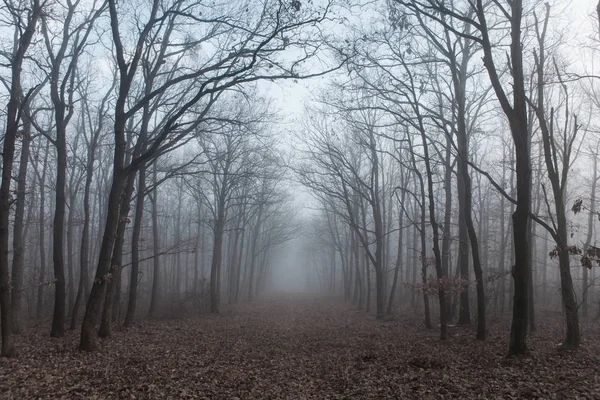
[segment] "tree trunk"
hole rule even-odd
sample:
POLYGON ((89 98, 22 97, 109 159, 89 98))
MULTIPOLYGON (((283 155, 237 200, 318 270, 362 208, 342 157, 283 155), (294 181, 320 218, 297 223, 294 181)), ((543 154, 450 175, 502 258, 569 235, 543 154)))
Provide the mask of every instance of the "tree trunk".
MULTIPOLYGON (((427 192, 429 211, 429 221, 432 227, 433 235, 433 242, 432 249, 434 254, 436 275, 439 282, 445 277, 441 265, 441 256, 439 246, 439 230, 435 214, 435 195, 433 185, 433 174, 431 169, 427 139, 425 132, 425 128, 423 124, 422 118, 419 114, 417 117, 419 123, 420 133, 423 149, 423 159, 425 164, 427 179, 427 192)), ((440 339, 443 340, 447 339, 447 313, 445 297, 445 292, 443 285, 439 284, 438 294, 440 318, 440 339)), ((425 213, 425 190, 422 184, 423 215, 425 213)), ((426 253, 423 253, 423 261, 424 269, 426 272, 426 253)), ((425 227, 422 221, 422 238, 425 234, 425 227)), ((423 242, 423 251, 426 249, 423 242)))
POLYGON ((103 311, 98 336, 102 338, 110 337, 112 333, 111 324, 113 321, 114 305, 117 300, 115 292, 120 291, 120 282, 122 270, 123 247, 124 247, 126 225, 130 222, 128 215, 131 207, 131 201, 135 180, 135 174, 133 173, 128 176, 124 194, 121 200, 119 221, 113 248, 109 273, 109 277, 106 289, 103 311))
MULTIPOLYGON (((538 97, 536 111, 542 135, 545 159, 548 175, 552 188, 556 219, 556 231, 551 231, 557 246, 558 251, 562 301, 565 312, 567 329, 565 338, 562 344, 563 348, 572 349, 579 347, 580 341, 580 335, 577 303, 575 299, 574 290, 570 269, 565 198, 568 173, 570 166, 571 147, 567 145, 566 132, 563 132, 565 145, 561 153, 556 149, 553 139, 554 135, 553 124, 553 109, 550 113, 550 124, 547 123, 545 112, 544 86, 545 82, 545 54, 544 43, 546 28, 538 37, 538 42, 540 46, 540 53, 536 63, 538 79, 537 92, 538 97), (557 170, 556 160, 560 154, 562 158, 562 171, 557 170)), ((546 4, 546 24, 549 18, 550 6, 546 4)), ((573 139, 577 133, 578 125, 575 117, 573 139)))
POLYGON ((234 297, 233 299, 234 303, 237 303, 239 299, 240 286, 241 274, 242 262, 242 258, 244 251, 244 247, 247 221, 244 215, 243 229, 241 235, 241 240, 238 258, 236 261, 237 264, 236 269, 236 273, 234 283, 234 297))
POLYGON ((228 303, 232 305, 235 301, 235 286, 236 276, 238 272, 237 265, 239 256, 238 255, 238 249, 241 233, 241 229, 243 210, 240 210, 240 215, 237 217, 235 227, 234 234, 233 232, 234 238, 230 247, 229 267, 228 286, 228 303))
POLYGON ((13 333, 17 334, 20 333, 22 326, 22 302, 24 271, 24 226, 27 174, 31 140, 31 127, 29 101, 23 103, 23 124, 22 145, 17 182, 16 202, 14 222, 13 241, 12 280, 12 295, 11 299, 12 325, 13 333))
POLYGON ((153 178, 154 192, 151 197, 152 209, 152 216, 151 214, 152 222, 153 246, 154 257, 153 258, 153 275, 150 308, 149 312, 151 316, 155 317, 157 316, 160 293, 160 239, 158 225, 158 201, 157 178, 157 173, 156 164, 153 164, 153 178))
MULTIPOLYGON (((177 208, 176 215, 176 223, 174 228, 175 234, 175 242, 179 247, 181 240, 181 221, 182 195, 180 185, 178 182, 177 208)), ((177 251, 175 255, 175 272, 174 276, 175 298, 179 300, 181 292, 180 284, 181 282, 181 252, 177 251)), ((220 274, 220 268, 219 271, 220 274)))
POLYGON ((75 329, 78 317, 81 302, 84 301, 85 287, 86 283, 89 279, 88 269, 89 259, 89 244, 90 214, 90 192, 93 175, 93 167, 95 156, 95 147, 96 143, 94 141, 88 150, 88 158, 86 168, 86 179, 84 189, 83 210, 84 214, 80 250, 80 272, 78 288, 73 308, 71 320, 70 329, 75 329))
POLYGON ((528 299, 527 293, 529 270, 531 266, 528 262, 528 240, 527 229, 531 206, 531 179, 530 144, 527 117, 527 99, 525 91, 523 67, 523 58, 521 38, 521 25, 523 10, 522 0, 515 0, 510 3, 509 19, 511 40, 510 47, 510 58, 512 81, 512 106, 502 85, 494 60, 484 7, 482 0, 477 0, 476 9, 482 41, 483 59, 484 65, 488 72, 493 89, 508 120, 515 149, 517 190, 516 209, 512 216, 513 224, 513 236, 515 264, 512 269, 512 273, 514 284, 513 307, 513 314, 509 344, 509 355, 523 355, 527 350, 526 342, 528 299))
POLYGON ((74 306, 75 291, 74 286, 75 279, 74 264, 73 249, 75 230, 75 226, 74 222, 76 209, 76 197, 77 189, 71 189, 71 187, 68 189, 73 190, 69 197, 69 214, 67 220, 67 261, 68 283, 68 294, 67 298, 68 302, 67 310, 72 310, 74 306))
MULTIPOLYGON (((219 277, 222 255, 222 249, 224 232, 225 218, 223 214, 224 210, 220 209, 218 217, 215 222, 213 251, 212 256, 210 282, 210 303, 211 301, 210 309, 211 313, 219 314, 220 292, 220 284, 219 277)), ((249 299, 252 300, 252 290, 249 291, 249 299)))
POLYGON ((259 208, 257 213, 256 222, 252 238, 251 248, 250 246, 251 257, 249 277, 249 284, 248 301, 253 301, 253 294, 255 275, 257 252, 257 248, 258 238, 260 234, 260 230, 262 221, 263 208, 263 204, 259 204, 259 208))
POLYGON ((46 144, 44 156, 43 168, 41 176, 39 180, 40 194, 40 225, 39 229, 40 251, 40 262, 39 281, 36 312, 38 322, 42 318, 43 310, 45 286, 46 287, 45 281, 46 256, 45 237, 46 225, 45 214, 45 189, 49 150, 49 140, 46 144))
MULTIPOLYGON (((459 196, 460 214, 459 219, 464 222, 464 228, 460 222, 461 229, 466 229, 471 250, 474 272, 476 280, 477 300, 477 331, 476 338, 479 340, 484 340, 486 335, 486 316, 484 287, 484 283, 480 257, 478 239, 476 234, 472 216, 472 184, 468 166, 469 148, 468 135, 466 123, 466 101, 465 97, 466 93, 466 63, 463 58, 463 65, 460 72, 456 74, 460 77, 455 84, 457 104, 457 123, 458 127, 457 132, 458 162, 459 174, 458 178, 462 183, 462 196, 459 196)), ((471 322, 468 313, 466 316, 467 320, 462 319, 462 322, 471 322)), ((461 261, 468 263, 468 255, 465 260, 461 261)), ((461 303, 461 315, 462 310, 465 305, 461 303)), ((468 293, 468 287, 463 293, 468 293)), ((468 307, 468 297, 466 306, 468 307)), ((462 239, 460 244, 463 244, 462 239)))
POLYGON ((368 250, 369 252, 368 245, 369 241, 368 237, 366 221, 366 213, 364 204, 361 200, 360 205, 360 216, 362 219, 362 233, 364 240, 362 244, 363 250, 363 255, 362 259, 364 264, 364 271, 366 279, 366 311, 368 314, 371 310, 371 270, 369 261, 368 250))
MULTIPOLYGON (((459 242, 458 255, 458 267, 460 271, 460 278, 464 281, 469 282, 469 237, 466 219, 466 213, 470 214, 471 210, 466 208, 466 180, 463 176, 464 172, 464 168, 460 164, 458 171, 458 176, 457 180, 458 184, 459 219, 458 223, 459 227, 459 234, 458 238, 459 242)), ((458 325, 471 325, 469 294, 469 286, 466 286, 460 294, 460 301, 458 325)))
POLYGON ((529 269, 528 285, 528 329, 531 333, 536 331, 535 321, 534 298, 534 289, 533 272, 534 258, 536 242, 536 224, 530 219, 529 234, 528 232, 530 246, 529 253, 529 261, 532 268, 529 269))
POLYGON ((133 323, 136 309, 139 268, 140 261, 139 260, 139 244, 143 219, 146 185, 146 168, 144 165, 139 171, 138 183, 135 213, 132 235, 132 253, 131 270, 129 286, 129 293, 128 304, 124 324, 125 327, 130 327, 133 323))
MULTIPOLYGON (((598 178, 598 163, 597 156, 592 156, 593 168, 593 176, 591 190, 591 194, 588 218, 588 224, 586 238, 583 248, 583 254, 586 254, 591 242, 594 231, 594 220, 596 212, 595 209, 597 184, 598 178)), ((582 314, 583 318, 587 318, 588 314, 588 293, 589 285, 588 268, 584 266, 583 271, 582 296, 582 314)))
MULTIPOLYGON (((444 203, 444 219, 442 233, 442 244, 441 248, 442 268, 445 276, 450 276, 451 253, 450 255, 452 211, 452 177, 453 167, 451 161, 452 151, 452 141, 450 135, 446 135, 445 163, 444 170, 444 192, 445 196, 444 203)), ((447 309, 448 322, 452 321, 451 302, 451 293, 448 293, 446 305, 447 309)))
MULTIPOLYGON (((403 220, 404 214, 403 210, 400 210, 399 215, 398 243, 397 254, 392 284, 391 290, 388 301, 386 314, 391 316, 392 312, 394 299, 398 280, 398 276, 401 275, 402 263, 403 241, 403 220)), ((401 199, 400 201, 403 206, 405 197, 405 191, 402 191, 401 199)))
MULTIPOLYGON (((92 286, 83 321, 80 342, 80 347, 82 350, 89 351, 95 350, 97 346, 96 339, 96 325, 105 291, 108 281, 108 275, 110 271, 112 252, 119 223, 120 207, 120 202, 127 179, 127 177, 117 165, 113 174, 113 179, 109 194, 104 233, 102 239, 99 255, 99 259, 95 275, 94 282, 92 286)), ((117 144, 115 152, 120 148, 124 151, 126 146, 117 144)))

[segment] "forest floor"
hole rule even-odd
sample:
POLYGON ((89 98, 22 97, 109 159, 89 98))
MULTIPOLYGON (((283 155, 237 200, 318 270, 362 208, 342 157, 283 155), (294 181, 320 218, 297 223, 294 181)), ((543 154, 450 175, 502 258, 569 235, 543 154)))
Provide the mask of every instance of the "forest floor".
POLYGON ((598 325, 587 325, 582 349, 575 353, 556 350, 561 333, 560 322, 549 319, 529 339, 531 355, 524 358, 505 358, 508 325, 492 324, 487 342, 479 342, 474 339, 473 328, 450 328, 450 340, 441 343, 436 330, 426 331, 417 319, 399 316, 386 321, 380 321, 340 303, 297 295, 281 295, 227 308, 221 315, 142 322, 132 329, 115 331, 112 339, 102 341, 100 351, 86 354, 77 350, 78 332, 71 332, 63 339, 50 339, 42 333, 29 332, 18 337, 19 358, 0 360, 0 399, 323 399, 463 399, 600 398, 600 338, 598 325))

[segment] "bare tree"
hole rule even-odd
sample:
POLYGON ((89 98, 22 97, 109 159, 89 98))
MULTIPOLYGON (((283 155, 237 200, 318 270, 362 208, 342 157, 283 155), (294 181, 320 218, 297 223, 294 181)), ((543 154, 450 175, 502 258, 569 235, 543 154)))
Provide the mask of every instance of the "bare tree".
POLYGON ((60 337, 64 335, 64 326, 66 310, 66 287, 64 259, 64 226, 66 203, 65 191, 67 167, 67 142, 66 135, 67 127, 74 113, 74 102, 76 70, 79 58, 86 45, 94 23, 105 8, 104 4, 97 8, 95 2, 91 6, 82 21, 77 22, 79 2, 72 3, 68 2, 65 6, 65 12, 63 24, 56 27, 59 32, 52 32, 52 27, 54 23, 51 12, 43 13, 41 19, 41 28, 48 57, 50 98, 53 106, 53 119, 55 131, 54 138, 48 137, 57 150, 57 166, 55 200, 55 208, 53 226, 53 245, 52 249, 54 270, 55 286, 54 313, 51 332, 51 336, 60 337), (61 37, 57 48, 54 43, 55 36, 61 37))
POLYGON ((524 79, 522 39, 523 0, 517 0, 504 4, 498 0, 489 5, 482 0, 465 3, 462 13, 434 0, 395 0, 400 4, 421 15, 457 35, 475 41, 483 52, 483 62, 486 69, 493 89, 508 120, 515 148, 517 191, 516 208, 512 217, 513 225, 515 264, 512 271, 514 283, 513 315, 508 353, 514 355, 524 354, 527 350, 526 341, 528 302, 528 282, 531 266, 529 261, 528 224, 531 207, 531 179, 530 142, 527 115, 527 102, 524 79), (498 11, 510 37, 509 61, 512 78, 512 103, 509 99, 508 91, 500 80, 501 69, 497 66, 488 18, 492 16, 491 7, 498 11), (473 29, 472 33, 461 32, 448 23, 449 20, 461 21, 470 25, 473 29))
POLYGON ((579 131, 579 127, 576 116, 572 119, 567 88, 562 79, 555 61, 554 64, 562 89, 565 93, 566 99, 564 129, 559 137, 555 131, 554 121, 555 117, 554 110, 550 110, 550 121, 547 120, 545 95, 546 57, 545 41, 548 23, 550 16, 550 6, 546 3, 546 11, 544 19, 535 25, 539 51, 535 54, 537 78, 537 102, 531 105, 535 110, 542 137, 545 163, 552 190, 554 205, 554 213, 549 210, 550 215, 555 214, 556 221, 551 217, 552 226, 539 222, 549 231, 556 243, 556 252, 558 253, 561 285, 561 292, 566 318, 566 336, 561 346, 568 349, 577 348, 581 342, 578 315, 578 306, 575 298, 570 267, 565 197, 569 169, 572 165, 571 157, 573 156, 574 147, 579 131), (560 140, 561 149, 558 148, 556 139, 560 140), (562 156, 560 160, 561 166, 558 160, 562 156))
POLYGON ((79 260, 80 266, 79 282, 76 296, 73 307, 70 328, 75 329, 78 318, 80 305, 86 300, 89 292, 89 264, 90 256, 89 252, 90 240, 90 226, 92 221, 90 209, 90 203, 91 189, 94 176, 94 167, 105 124, 105 116, 108 107, 108 103, 113 91, 116 80, 112 79, 112 83, 101 100, 94 113, 91 103, 91 82, 88 81, 78 86, 82 92, 80 95, 82 104, 81 121, 81 131, 83 134, 87 150, 85 168, 85 177, 83 203, 83 224, 81 233, 80 254, 79 260))
POLYGON ((2 344, 0 354, 1 356, 10 357, 16 355, 12 335, 12 320, 10 298, 11 288, 9 272, 9 216, 12 200, 11 187, 15 142, 19 134, 23 112, 23 104, 27 102, 33 91, 24 92, 21 79, 23 63, 36 30, 37 25, 42 14, 44 3, 37 0, 32 0, 28 7, 24 7, 16 1, 5 2, 6 9, 15 24, 15 34, 18 38, 12 51, 10 62, 10 81, 7 86, 9 90, 9 99, 7 104, 6 123, 3 145, 2 172, 2 180, 0 184, 0 316, 2 344))
MULTIPOLYGON (((120 200, 128 177, 152 159, 173 147, 181 139, 187 136, 199 126, 212 107, 225 92, 244 83, 267 78, 301 78, 302 67, 320 50, 304 36, 294 37, 293 33, 301 28, 317 27, 328 12, 328 6, 303 12, 283 1, 269 1, 260 5, 243 1, 231 7, 220 3, 203 9, 202 4, 180 0, 168 5, 159 0, 152 1, 146 22, 139 22, 132 52, 128 51, 122 38, 124 8, 114 0, 108 0, 112 39, 119 73, 118 93, 114 113, 114 145, 112 181, 108 200, 105 226, 95 277, 83 322, 80 348, 86 350, 95 350, 95 327, 105 286, 119 217, 120 200), (163 22, 169 18, 177 18, 197 26, 198 32, 188 43, 194 46, 188 46, 190 59, 194 59, 192 50, 205 43, 216 43, 215 52, 205 59, 197 59, 191 64, 199 66, 193 70, 179 69, 148 95, 130 104, 134 80, 139 78, 140 66, 144 49, 157 41, 156 30, 165 29, 163 22), (156 129, 146 150, 126 164, 125 128, 128 120, 136 115, 149 102, 168 91, 167 97, 178 94, 175 106, 164 113, 165 117, 156 129), (285 50, 301 47, 306 48, 301 57, 288 61, 277 61, 277 55, 285 50), (257 18, 236 18, 245 14, 251 14, 257 18)), ((305 76, 317 76, 327 71, 320 71, 305 76)))

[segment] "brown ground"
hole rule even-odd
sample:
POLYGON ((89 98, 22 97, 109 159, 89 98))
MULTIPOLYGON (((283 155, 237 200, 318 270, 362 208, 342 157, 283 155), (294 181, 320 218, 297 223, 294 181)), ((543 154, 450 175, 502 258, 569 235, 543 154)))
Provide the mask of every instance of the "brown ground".
POLYGON ((451 328, 451 339, 440 343, 437 331, 427 331, 413 320, 401 317, 381 322, 348 306, 326 300, 291 295, 279 296, 226 309, 222 316, 148 321, 129 331, 116 331, 113 338, 102 343, 100 352, 82 353, 77 350, 77 332, 71 332, 63 339, 51 339, 41 334, 30 333, 19 337, 19 355, 18 359, 0 360, 0 399, 330 399, 486 399, 559 398, 600 399, 600 338, 598 326, 588 326, 583 347, 578 353, 557 352, 556 345, 561 335, 560 324, 547 323, 530 337, 531 356, 519 359, 505 359, 507 327, 491 327, 488 342, 476 342, 471 328, 451 328))

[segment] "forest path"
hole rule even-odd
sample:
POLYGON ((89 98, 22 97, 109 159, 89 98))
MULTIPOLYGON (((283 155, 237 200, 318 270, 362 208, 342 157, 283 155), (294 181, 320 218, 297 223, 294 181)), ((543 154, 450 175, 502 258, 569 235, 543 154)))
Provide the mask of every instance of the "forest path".
POLYGON ((600 398, 600 365, 597 348, 575 354, 558 354, 543 336, 532 341, 536 357, 512 360, 504 359, 505 332, 491 333, 487 343, 475 342, 471 329, 453 329, 448 342, 440 342, 436 331, 426 331, 419 322, 400 317, 392 321, 380 321, 338 302, 301 295, 279 294, 252 302, 224 308, 222 315, 143 322, 135 329, 115 331, 113 338, 102 341, 101 350, 93 353, 83 353, 76 350, 78 332, 72 332, 64 339, 49 339, 43 333, 30 333, 19 338, 21 356, 17 359, 0 361, 0 399, 162 399, 324 399, 573 398, 578 394, 584 398, 600 398))

